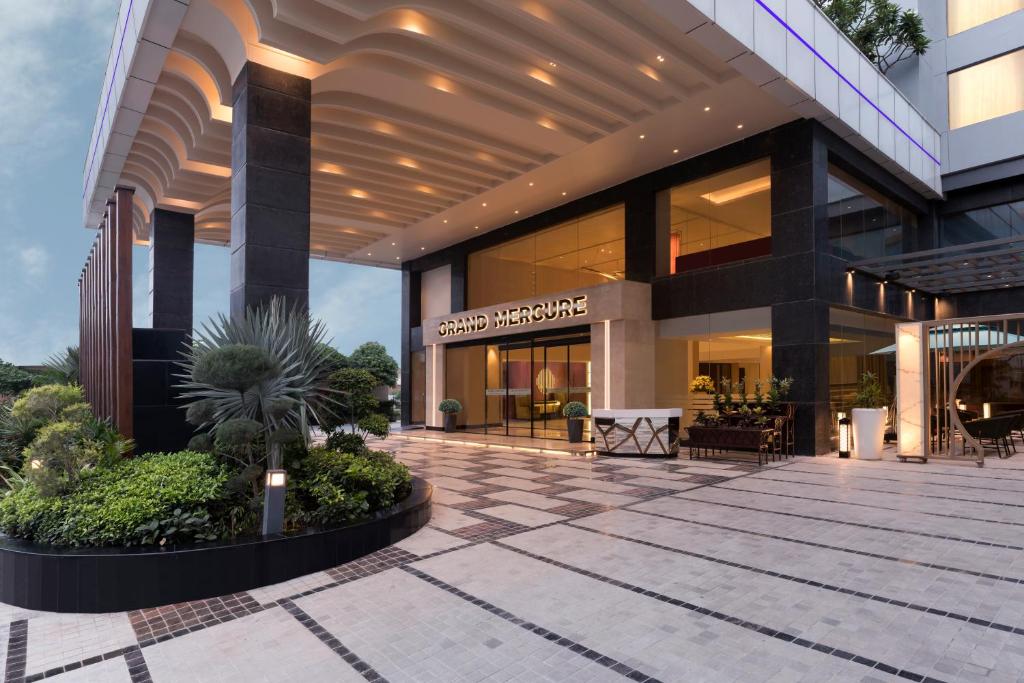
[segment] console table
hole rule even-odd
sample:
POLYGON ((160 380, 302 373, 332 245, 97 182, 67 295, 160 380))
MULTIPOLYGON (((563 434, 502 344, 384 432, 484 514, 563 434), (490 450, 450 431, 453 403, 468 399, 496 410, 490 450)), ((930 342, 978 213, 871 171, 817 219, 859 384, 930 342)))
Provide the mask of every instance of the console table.
POLYGON ((683 409, 596 409, 592 411, 593 431, 597 454, 604 455, 644 457, 676 457, 678 453, 677 439, 683 409))

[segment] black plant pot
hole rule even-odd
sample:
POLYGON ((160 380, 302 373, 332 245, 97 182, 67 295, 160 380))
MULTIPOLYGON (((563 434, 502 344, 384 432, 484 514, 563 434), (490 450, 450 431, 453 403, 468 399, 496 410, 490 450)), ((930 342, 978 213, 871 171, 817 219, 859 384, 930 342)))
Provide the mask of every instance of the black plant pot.
POLYGON ((579 443, 583 441, 583 418, 568 418, 567 420, 568 436, 569 443, 579 443))
POLYGON ((444 415, 443 428, 446 433, 452 433, 456 431, 457 419, 457 413, 445 413, 444 415))

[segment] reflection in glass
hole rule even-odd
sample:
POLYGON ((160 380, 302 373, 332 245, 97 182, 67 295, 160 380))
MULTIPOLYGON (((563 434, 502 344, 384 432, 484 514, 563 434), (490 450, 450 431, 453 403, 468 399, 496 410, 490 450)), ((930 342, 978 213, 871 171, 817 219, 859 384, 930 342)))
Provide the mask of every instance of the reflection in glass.
POLYGON ((509 301, 520 300, 623 279, 625 272, 624 249, 624 206, 618 205, 490 248, 470 254, 468 260, 468 306, 472 309, 509 301))
POLYGON ((769 159, 764 159, 670 189, 670 274, 723 263, 771 254, 771 180, 769 159))
POLYGON ((412 424, 421 424, 425 423, 426 375, 426 354, 425 350, 410 353, 411 373, 411 386, 409 391, 410 411, 410 419, 412 424))
POLYGON ((842 170, 830 164, 828 180, 828 201, 829 235, 832 250, 835 255, 848 261, 854 261, 903 253, 903 238, 905 231, 909 236, 916 232, 917 216, 910 210, 874 191, 842 170))
POLYGON ((940 230, 940 246, 949 246, 1024 235, 1024 201, 1017 201, 948 215, 943 218, 940 230))
POLYGON ((833 436, 838 432, 837 413, 842 412, 850 416, 859 381, 864 372, 871 372, 877 376, 886 397, 894 397, 896 373, 895 321, 890 318, 853 312, 845 309, 830 308, 829 378, 833 436))

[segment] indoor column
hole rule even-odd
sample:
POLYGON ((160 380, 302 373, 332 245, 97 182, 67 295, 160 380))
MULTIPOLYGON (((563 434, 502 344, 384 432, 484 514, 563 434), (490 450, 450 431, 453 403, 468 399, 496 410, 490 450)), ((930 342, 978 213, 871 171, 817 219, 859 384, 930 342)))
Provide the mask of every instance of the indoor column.
POLYGON ((150 315, 152 327, 156 329, 181 329, 191 334, 193 327, 194 219, 194 215, 160 209, 153 212, 150 237, 150 315))
POLYGON ((248 61, 233 85, 231 225, 231 315, 238 318, 250 307, 268 303, 273 296, 282 296, 291 304, 308 307, 310 211, 310 185, 311 83, 306 79, 248 61))

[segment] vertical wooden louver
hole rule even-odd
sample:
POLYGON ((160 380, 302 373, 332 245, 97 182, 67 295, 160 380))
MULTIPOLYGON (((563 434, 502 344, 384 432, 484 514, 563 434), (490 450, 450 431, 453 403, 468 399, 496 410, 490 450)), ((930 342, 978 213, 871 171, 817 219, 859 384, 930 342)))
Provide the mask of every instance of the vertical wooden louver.
POLYGON ((132 411, 132 291, 133 189, 118 187, 108 204, 106 213, 79 280, 80 294, 80 333, 81 377, 85 395, 98 419, 109 419, 125 439, 133 436, 132 411))

